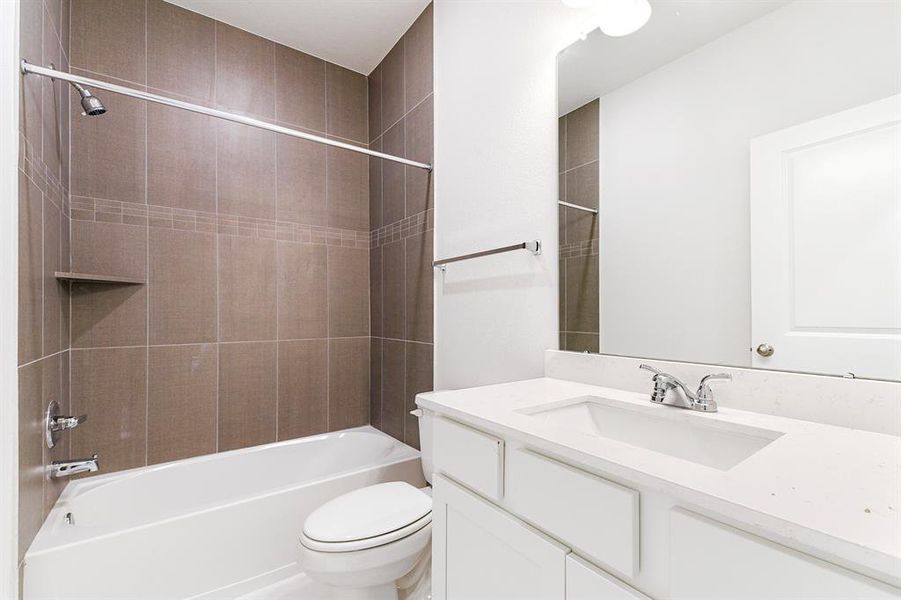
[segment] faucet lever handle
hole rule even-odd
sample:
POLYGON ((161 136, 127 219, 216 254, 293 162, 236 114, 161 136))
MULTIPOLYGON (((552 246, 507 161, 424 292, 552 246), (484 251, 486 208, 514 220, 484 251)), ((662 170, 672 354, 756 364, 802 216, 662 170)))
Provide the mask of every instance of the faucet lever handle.
POLYGON ((662 375, 666 374, 664 373, 658 369, 650 365, 643 363, 639 365, 639 368, 645 370, 649 371, 655 374, 656 375, 662 375))
POLYGON ((719 380, 730 381, 732 380, 732 375, 727 373, 714 373, 704 376, 700 381, 697 393, 697 397, 699 401, 711 401, 712 391, 710 387, 710 382, 719 380))

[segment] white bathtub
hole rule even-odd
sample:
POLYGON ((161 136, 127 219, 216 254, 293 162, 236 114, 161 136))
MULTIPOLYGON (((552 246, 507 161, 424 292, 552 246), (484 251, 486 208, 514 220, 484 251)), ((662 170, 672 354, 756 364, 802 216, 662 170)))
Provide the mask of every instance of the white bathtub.
POLYGON ((296 572, 296 545, 305 517, 324 501, 351 490, 382 481, 403 480, 418 486, 424 485, 418 452, 369 426, 138 469, 70 482, 25 555, 25 600, 66 599, 141 599, 170 600, 202 595, 206 598, 228 598, 296 572), (72 514, 73 524, 66 523, 66 514, 72 514))

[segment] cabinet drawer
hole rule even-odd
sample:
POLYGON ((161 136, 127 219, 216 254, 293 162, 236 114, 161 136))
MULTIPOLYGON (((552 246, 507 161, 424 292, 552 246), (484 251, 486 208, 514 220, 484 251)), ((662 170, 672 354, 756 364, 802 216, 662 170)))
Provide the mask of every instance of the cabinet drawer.
POLYGON ((649 600, 645 595, 617 580, 574 554, 568 554, 566 561, 566 600, 649 600))
POLYGON ((433 427, 433 458, 435 471, 444 473, 488 498, 499 502, 503 496, 504 442, 500 439, 447 419, 436 416, 433 427))
POLYGON ((505 504, 514 512, 554 536, 592 560, 627 577, 633 577, 637 574, 639 558, 639 492, 526 450, 518 449, 509 453, 506 470, 506 491, 505 504))
POLYGON ((719 600, 726 597, 736 600, 782 599, 801 600, 807 599, 830 600, 898 598, 899 590, 825 562, 731 527, 678 508, 672 510, 670 517, 670 578, 672 599, 719 600))

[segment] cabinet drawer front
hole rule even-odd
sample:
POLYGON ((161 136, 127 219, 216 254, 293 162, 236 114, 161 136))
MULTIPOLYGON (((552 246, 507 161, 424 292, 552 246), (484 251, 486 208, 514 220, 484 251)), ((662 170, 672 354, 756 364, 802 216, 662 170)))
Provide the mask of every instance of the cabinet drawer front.
POLYGON ((618 581, 594 566, 575 555, 569 554, 566 561, 566 600, 649 600, 645 595, 618 581))
POLYGON ((594 561, 627 577, 633 577, 637 574, 639 545, 638 537, 639 501, 638 492, 526 450, 518 449, 509 453, 507 465, 505 504, 513 511, 594 561))
POLYGON ((753 535, 678 508, 672 510, 670 517, 670 577, 672 598, 688 600, 719 600, 726 597, 736 600, 780 599, 803 600, 854 600, 899 598, 899 590, 753 535))
POLYGON ((504 442, 500 439, 444 418, 435 417, 433 429, 433 458, 435 471, 444 473, 488 498, 498 501, 503 497, 503 479, 504 442))

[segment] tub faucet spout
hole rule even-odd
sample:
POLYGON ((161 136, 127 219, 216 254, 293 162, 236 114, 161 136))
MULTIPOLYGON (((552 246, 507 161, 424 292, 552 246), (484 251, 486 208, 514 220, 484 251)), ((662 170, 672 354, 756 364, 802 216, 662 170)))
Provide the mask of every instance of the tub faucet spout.
POLYGON ((76 474, 88 472, 95 472, 99 470, 99 462, 98 457, 95 453, 90 459, 80 459, 56 461, 51 462, 51 471, 50 476, 55 479, 64 477, 68 477, 76 474))

